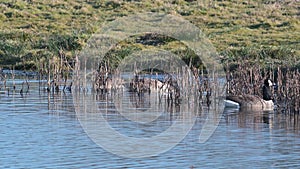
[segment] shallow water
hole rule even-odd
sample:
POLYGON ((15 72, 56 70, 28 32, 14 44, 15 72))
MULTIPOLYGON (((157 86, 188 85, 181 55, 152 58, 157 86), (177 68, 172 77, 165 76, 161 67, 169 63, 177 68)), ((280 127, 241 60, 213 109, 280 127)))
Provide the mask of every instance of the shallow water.
MULTIPOLYGON (((37 83, 31 83, 30 91, 22 96, 19 93, 20 83, 15 92, 0 94, 0 168, 193 168, 300 168, 300 132, 299 115, 268 112, 246 112, 231 110, 225 110, 217 129, 206 143, 198 143, 199 135, 205 119, 205 112, 198 116, 192 129, 185 138, 169 151, 151 157, 135 159, 121 157, 106 151, 92 141, 83 129, 78 119, 73 103, 73 98, 71 93, 50 94, 38 91, 37 83)), ((114 107, 108 105, 109 109, 106 113, 105 118, 113 128, 129 136, 146 137, 160 133, 171 125, 179 114, 164 112, 150 125, 132 123, 121 115, 115 112, 114 107)), ((101 96, 98 100, 99 107, 107 103, 103 101, 105 96, 101 96)), ((138 108, 142 109, 150 105, 146 101, 138 108)))

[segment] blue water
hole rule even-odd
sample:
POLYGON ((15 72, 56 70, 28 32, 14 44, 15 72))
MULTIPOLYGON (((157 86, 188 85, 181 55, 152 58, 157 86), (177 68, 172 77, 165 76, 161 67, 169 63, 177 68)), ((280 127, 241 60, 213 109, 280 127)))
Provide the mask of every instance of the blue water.
MULTIPOLYGON (((18 90, 20 85, 17 86, 17 90, 9 95, 6 93, 0 93, 0 168, 242 168, 300 168, 300 132, 299 115, 285 114, 273 112, 241 112, 233 110, 227 110, 223 113, 222 118, 218 127, 210 139, 206 142, 202 144, 198 142, 199 134, 203 124, 203 117, 198 117, 194 126, 187 136, 171 150, 155 156, 146 158, 134 159, 121 157, 106 151, 93 142, 84 131, 77 118, 73 104, 72 93, 50 93, 38 92, 37 83, 34 83, 27 94, 20 95, 18 90)), ((107 118, 112 126, 120 126, 129 133, 137 129, 133 125, 116 113, 111 112, 107 114, 107 118)), ((171 121, 170 114, 164 113, 165 118, 158 119, 162 128, 171 121)), ((139 135, 147 135, 151 132, 155 133, 158 131, 152 130, 139 130, 139 135)))

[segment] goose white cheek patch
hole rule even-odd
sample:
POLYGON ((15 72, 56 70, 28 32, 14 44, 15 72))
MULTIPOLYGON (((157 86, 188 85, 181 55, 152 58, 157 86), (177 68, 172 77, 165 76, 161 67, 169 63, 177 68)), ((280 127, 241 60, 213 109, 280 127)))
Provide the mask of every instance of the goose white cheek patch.
POLYGON ((273 84, 271 80, 268 80, 268 81, 270 88, 273 84))

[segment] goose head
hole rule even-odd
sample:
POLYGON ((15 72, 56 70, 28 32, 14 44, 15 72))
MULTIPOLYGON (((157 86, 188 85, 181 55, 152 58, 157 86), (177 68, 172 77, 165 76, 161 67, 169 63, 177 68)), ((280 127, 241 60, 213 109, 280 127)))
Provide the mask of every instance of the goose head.
POLYGON ((269 79, 265 79, 264 84, 265 86, 269 87, 273 86, 273 84, 271 80, 269 79))

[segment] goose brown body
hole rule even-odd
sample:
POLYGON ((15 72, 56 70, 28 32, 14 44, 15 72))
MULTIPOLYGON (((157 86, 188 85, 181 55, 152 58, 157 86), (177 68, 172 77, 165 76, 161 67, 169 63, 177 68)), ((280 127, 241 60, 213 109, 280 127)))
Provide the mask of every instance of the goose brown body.
POLYGON ((229 100, 233 101, 239 104, 240 108, 243 109, 253 109, 268 110, 272 110, 274 108, 274 104, 272 100, 264 100, 258 96, 254 95, 239 95, 237 96, 227 96, 226 99, 229 100))

